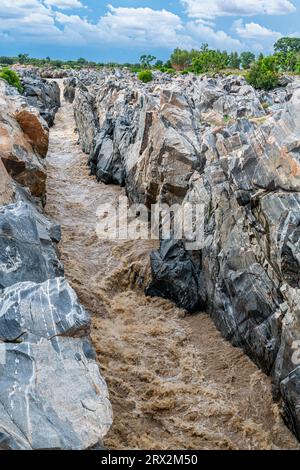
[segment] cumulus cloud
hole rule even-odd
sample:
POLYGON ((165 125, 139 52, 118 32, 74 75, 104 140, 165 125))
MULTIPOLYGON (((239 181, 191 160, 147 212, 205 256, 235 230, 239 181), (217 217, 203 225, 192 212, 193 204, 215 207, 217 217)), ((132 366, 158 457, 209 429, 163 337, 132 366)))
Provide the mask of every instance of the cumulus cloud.
POLYGON ((211 19, 222 16, 245 16, 268 15, 282 15, 295 12, 296 8, 291 0, 213 0, 207 0, 203 1, 195 0, 181 0, 182 4, 186 7, 187 14, 191 17, 198 18, 211 19))
POLYGON ((49 6, 54 6, 58 8, 63 10, 70 9, 78 8, 82 8, 85 6, 78 0, 45 0, 45 4, 49 6))
POLYGON ((262 39, 266 38, 273 39, 278 39, 283 36, 280 32, 274 31, 263 26, 259 24, 252 22, 245 24, 242 19, 235 21, 234 26, 235 31, 241 38, 252 39, 262 39))
POLYGON ((11 0, 0 0, 0 15, 0 34, 8 34, 19 42, 26 39, 30 41, 33 37, 40 36, 40 41, 54 43, 54 39, 66 45, 72 44, 77 45, 96 45, 100 43, 114 44, 131 47, 185 47, 190 48, 197 45, 190 36, 186 33, 185 26, 179 16, 167 10, 154 10, 150 8, 137 8, 115 7, 108 5, 108 11, 95 22, 76 14, 53 10, 53 6, 72 4, 75 0, 48 0, 44 2, 37 0, 16 0, 12 6, 11 0), (2 17, 6 21, 1 21, 2 17))
POLYGON ((120 7, 116 8, 110 5, 107 14, 100 18, 97 26, 102 36, 107 40, 117 43, 126 43, 130 42, 134 45, 136 44, 162 46, 162 47, 185 46, 193 45, 191 38, 186 35, 184 26, 180 17, 172 12, 165 10, 154 10, 148 7, 144 8, 132 8, 120 7))
POLYGON ((201 22, 189 22, 187 26, 187 30, 199 41, 209 43, 210 47, 216 47, 226 49, 226 48, 235 50, 241 48, 242 44, 239 39, 235 39, 222 30, 215 30, 210 26, 201 22))
POLYGON ((210 45, 218 47, 229 48, 237 48, 241 47, 241 42, 237 39, 231 38, 228 34, 223 31, 215 31, 210 25, 200 22, 191 22, 184 24, 179 16, 166 10, 154 10, 148 7, 140 8, 114 7, 110 5, 108 7, 109 11, 99 19, 98 23, 93 24, 77 15, 68 15, 58 12, 55 16, 56 22, 62 25, 65 33, 71 30, 76 31, 80 37, 88 43, 98 41, 113 44, 120 44, 135 47, 167 47, 165 48, 182 47, 188 48, 199 47, 199 43, 209 41, 210 45))
POLYGON ((15 0, 13 3, 9 0, 0 0, 0 33, 9 37, 11 41, 17 41, 21 42, 25 37, 29 40, 33 40, 33 38, 39 37, 41 42, 49 42, 62 34, 56 26, 51 10, 37 0, 15 0))
POLYGON ((260 13, 281 14, 293 11, 294 7, 290 0, 226 0, 207 0, 203 1, 193 0, 181 0, 185 5, 190 19, 185 22, 176 14, 165 9, 156 10, 149 7, 116 7, 108 4, 106 13, 99 18, 92 20, 85 17, 80 13, 76 14, 67 10, 73 8, 86 8, 83 1, 75 0, 12 0, 0 0, 0 36, 3 42, 14 42, 18 44, 28 44, 39 38, 39 42, 47 44, 86 46, 92 47, 104 44, 108 44, 135 49, 168 48, 180 47, 189 49, 199 47, 201 43, 208 42, 210 47, 233 49, 237 50, 243 47, 241 40, 249 40, 253 44, 264 38, 277 38, 280 33, 272 31, 256 23, 248 23, 244 24, 243 20, 236 21, 232 30, 238 38, 232 37, 226 32, 215 27, 214 22, 215 17, 222 14, 226 16, 240 13, 247 15, 260 13))

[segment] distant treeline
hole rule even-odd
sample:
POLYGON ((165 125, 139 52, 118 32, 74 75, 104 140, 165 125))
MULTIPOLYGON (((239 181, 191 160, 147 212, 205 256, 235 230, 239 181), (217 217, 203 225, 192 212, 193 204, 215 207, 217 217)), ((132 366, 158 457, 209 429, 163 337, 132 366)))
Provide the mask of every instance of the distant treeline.
MULTIPOLYGON (((43 59, 33 58, 28 55, 30 54, 20 54, 15 57, 4 56, 0 56, 0 64, 5 66, 9 66, 17 64, 24 65, 30 65, 36 67, 68 68, 76 69, 77 68, 89 67, 93 68, 106 66, 113 67, 120 66, 120 64, 114 63, 108 63, 108 64, 89 61, 84 58, 80 58, 77 60, 67 60, 67 61, 56 59, 51 59, 49 56, 43 59)), ((132 64, 121 64, 124 66, 132 67, 132 64)))
MULTIPOLYGON (((192 72, 196 73, 217 72, 221 70, 232 69, 248 70, 254 62, 261 60, 264 56, 261 53, 257 58, 252 51, 245 51, 240 53, 217 50, 209 48, 208 44, 203 44, 199 50, 194 49, 190 51, 182 49, 176 48, 166 62, 159 60, 153 55, 142 55, 139 62, 135 64, 129 63, 118 63, 112 62, 106 63, 91 61, 81 58, 77 60, 65 60, 51 59, 49 56, 44 59, 31 58, 28 54, 20 54, 16 57, 0 56, 0 64, 6 66, 17 64, 41 67, 66 68, 81 68, 88 67, 92 68, 111 67, 126 67, 134 71, 138 71, 142 69, 158 69, 164 71, 192 72)), ((288 38, 280 38, 274 45, 274 53, 271 57, 278 72, 300 72, 300 38, 288 38)))
MULTIPOLYGON (((104 67, 114 68, 119 67, 125 67, 134 72, 157 70, 168 73, 176 73, 187 74, 191 72, 198 74, 205 73, 243 73, 250 84, 259 89, 271 89, 278 85, 280 73, 300 74, 300 38, 285 37, 278 40, 274 45, 274 54, 266 56, 260 54, 257 58, 252 51, 236 52, 230 52, 212 49, 207 44, 203 44, 199 50, 187 50, 176 48, 166 62, 159 60, 153 55, 145 54, 140 57, 139 63, 101 63, 87 60, 83 58, 65 61, 50 58, 40 59, 32 58, 27 54, 20 54, 16 57, 0 56, 0 65, 8 67, 15 64, 28 65, 39 67, 45 67, 69 69, 93 68, 98 69, 104 67)), ((144 77, 142 72, 143 79, 149 81, 151 74, 144 77)))
MULTIPOLYGON (((173 67, 178 70, 189 70, 198 73, 203 73, 211 71, 217 71, 229 69, 241 69, 248 70, 257 61, 261 61, 264 57, 263 53, 256 57, 254 53, 250 51, 245 51, 241 53, 233 52, 229 53, 225 51, 210 49, 208 44, 203 44, 199 50, 193 50, 189 51, 176 48, 169 59, 173 67)), ((274 54, 271 56, 267 56, 269 61, 271 60, 274 64, 275 68, 278 72, 300 72, 300 38, 280 38, 274 45, 274 54)))

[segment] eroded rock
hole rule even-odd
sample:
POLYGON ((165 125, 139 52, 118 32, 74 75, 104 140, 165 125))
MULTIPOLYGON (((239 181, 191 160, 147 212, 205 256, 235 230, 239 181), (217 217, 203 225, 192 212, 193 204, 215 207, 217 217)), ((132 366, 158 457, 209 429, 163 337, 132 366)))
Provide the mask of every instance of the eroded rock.
POLYGON ((46 154, 48 147, 49 132, 46 124, 40 116, 37 110, 29 107, 19 93, 0 80, 0 157, 9 175, 16 181, 22 185, 28 187, 34 196, 41 197, 45 195, 46 173, 45 166, 43 160, 46 154))
POLYGON ((160 250, 151 255, 153 279, 146 293, 172 299, 180 306, 192 311, 206 307, 223 335, 235 345, 241 347, 267 373, 272 375, 275 395, 283 404, 283 413, 288 424, 300 439, 299 413, 300 387, 299 364, 293 362, 295 342, 300 341, 300 319, 296 300, 291 303, 291 291, 294 299, 298 299, 300 290, 299 265, 299 195, 300 121, 299 114, 300 84, 298 78, 285 81, 284 86, 268 93, 255 91, 240 77, 196 77, 192 75, 172 78, 157 73, 151 84, 143 85, 128 73, 98 75, 83 89, 76 85, 75 114, 83 149, 90 154, 89 162, 92 171, 101 181, 125 185, 129 198, 134 202, 144 202, 149 207, 158 201, 169 204, 191 202, 204 205, 203 246, 196 254, 183 249, 184 240, 162 241, 160 250), (79 109, 82 93, 84 105, 79 109))
POLYGON ((88 449, 100 445, 111 424, 112 416, 106 385, 100 375, 95 359, 95 355, 87 335, 89 330, 89 316, 78 302, 75 294, 63 278, 49 280, 42 284, 28 283, 17 284, 5 290, 0 300, 0 350, 2 360, 0 366, 0 391, 1 401, 0 408, 2 440, 0 448, 21 449, 52 449, 77 450, 88 449))
POLYGON ((23 75, 22 78, 22 84, 24 91, 23 93, 26 98, 27 102, 32 106, 38 109, 40 113, 43 118, 47 123, 49 127, 53 126, 56 113, 60 106, 60 90, 57 82, 48 80, 44 80, 34 77, 23 75))

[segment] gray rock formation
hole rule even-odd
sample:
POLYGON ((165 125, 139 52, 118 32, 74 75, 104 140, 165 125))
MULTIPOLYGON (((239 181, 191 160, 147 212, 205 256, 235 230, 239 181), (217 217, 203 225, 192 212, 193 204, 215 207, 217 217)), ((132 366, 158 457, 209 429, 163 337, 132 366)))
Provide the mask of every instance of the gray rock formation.
POLYGON ((8 173, 19 183, 24 186, 28 187, 31 192, 34 196, 41 197, 45 197, 46 173, 44 159, 47 153, 49 140, 49 130, 47 124, 41 117, 37 109, 30 107, 24 98, 13 88, 7 85, 4 81, 0 80, 0 157, 8 173))
POLYGON ((22 202, 17 204, 0 207, 0 290, 17 283, 25 281, 42 282, 50 278, 63 276, 63 268, 58 260, 54 244, 59 242, 59 227, 52 224, 42 215, 32 209, 28 204, 22 202))
POLYGON ((29 283, 20 283, 6 289, 0 300, 0 346, 2 361, 0 365, 1 376, 0 385, 0 434, 3 440, 0 446, 12 449, 49 449, 79 450, 96 447, 111 425, 111 410, 106 385, 100 375, 91 344, 87 335, 89 330, 89 316, 79 304, 75 294, 64 279, 56 278, 41 284, 29 283))
POLYGON ((41 158, 45 158, 48 147, 48 127, 35 108, 28 107, 28 103, 10 87, 0 81, 0 249, 0 449, 28 450, 47 449, 79 450, 101 448, 103 438, 111 426, 112 412, 106 385, 100 374, 89 336, 90 320, 88 314, 79 303, 75 293, 63 277, 63 268, 57 256, 57 244, 60 240, 60 227, 47 219, 29 190, 36 196, 44 195, 46 176, 41 158))
POLYGON ((202 266, 201 265, 201 254, 198 252, 186 252, 183 241, 165 240, 161 241, 161 247, 159 252, 153 252, 151 255, 151 261, 153 280, 146 290, 146 294, 153 297, 157 296, 172 299, 180 307, 192 312, 200 311, 206 308, 206 300, 205 293, 202 289, 203 285, 201 277, 202 266))
POLYGON ((157 73, 153 82, 145 85, 126 72, 102 75, 83 88, 78 77, 75 100, 75 115, 83 149, 90 154, 89 161, 92 173, 106 183, 125 184, 128 195, 132 202, 144 202, 148 207, 157 202, 169 204, 187 202, 204 206, 204 241, 202 249, 193 252, 184 250, 184 240, 162 241, 160 250, 151 255, 153 279, 146 293, 173 299, 178 305, 191 311, 206 308, 225 338, 244 350, 264 371, 272 376, 274 397, 281 402, 285 419, 300 440, 300 353, 300 315, 298 306, 300 298, 299 254, 300 134, 300 79, 285 80, 282 87, 268 93, 256 91, 240 77, 196 77, 192 75, 170 78, 157 73))
POLYGON ((64 80, 64 97, 67 102, 72 103, 74 102, 76 89, 77 84, 77 80, 76 77, 72 77, 64 80))
POLYGON ((54 81, 44 80, 36 78, 29 77, 25 75, 22 78, 22 85, 24 90, 23 94, 26 98, 29 105, 34 107, 38 109, 40 113, 43 118, 47 123, 49 127, 53 126, 56 112, 57 112, 60 106, 60 90, 58 84, 54 81))

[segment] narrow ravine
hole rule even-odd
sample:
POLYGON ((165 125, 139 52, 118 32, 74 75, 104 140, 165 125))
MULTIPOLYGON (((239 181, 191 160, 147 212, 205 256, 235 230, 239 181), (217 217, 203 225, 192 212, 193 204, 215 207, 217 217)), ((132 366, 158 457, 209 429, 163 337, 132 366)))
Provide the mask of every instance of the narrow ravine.
POLYGON ((97 208, 104 203, 116 204, 122 189, 97 183, 94 177, 89 176, 87 158, 78 145, 72 106, 63 101, 51 133, 48 161, 47 214, 62 225, 61 257, 65 267, 66 276, 82 302, 92 315, 92 339, 107 382, 114 411, 114 424, 104 444, 110 449, 246 449, 297 448, 298 444, 281 420, 278 409, 272 401, 270 382, 242 352, 223 340, 206 314, 187 316, 168 301, 146 298, 136 286, 135 278, 147 274, 149 254, 155 242, 116 242, 99 240, 96 234, 97 208))

